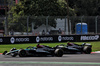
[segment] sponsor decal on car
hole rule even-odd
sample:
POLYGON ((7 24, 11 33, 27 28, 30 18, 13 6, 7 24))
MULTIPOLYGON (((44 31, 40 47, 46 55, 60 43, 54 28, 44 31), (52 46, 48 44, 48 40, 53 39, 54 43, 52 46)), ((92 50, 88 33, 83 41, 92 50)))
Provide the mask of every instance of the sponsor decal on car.
POLYGON ((36 38, 36 42, 45 41, 53 41, 53 37, 41 37, 37 36, 36 38))
POLYGON ((11 37, 10 41, 12 44, 16 42, 29 42, 29 38, 17 38, 11 37))
POLYGON ((66 40, 64 41, 69 40, 74 40, 74 37, 70 36, 71 37, 67 36, 58 36, 58 41, 61 42, 59 41, 63 41, 66 40))
POLYGON ((96 36, 82 36, 81 35, 80 40, 98 40, 99 39, 99 35, 94 35, 96 36))

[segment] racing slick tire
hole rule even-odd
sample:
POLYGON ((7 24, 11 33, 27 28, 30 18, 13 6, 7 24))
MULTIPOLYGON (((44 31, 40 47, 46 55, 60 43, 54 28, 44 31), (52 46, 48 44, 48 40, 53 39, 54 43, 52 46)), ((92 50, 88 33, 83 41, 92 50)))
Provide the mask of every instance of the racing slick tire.
POLYGON ((83 49, 83 52, 86 54, 90 54, 92 50, 91 47, 87 46, 86 45, 83 49))
POLYGON ((26 57, 27 54, 25 50, 24 49, 20 49, 18 53, 19 55, 19 57, 26 57))
POLYGON ((64 56, 63 55, 63 50, 59 49, 56 49, 55 52, 55 56, 60 57, 64 56))

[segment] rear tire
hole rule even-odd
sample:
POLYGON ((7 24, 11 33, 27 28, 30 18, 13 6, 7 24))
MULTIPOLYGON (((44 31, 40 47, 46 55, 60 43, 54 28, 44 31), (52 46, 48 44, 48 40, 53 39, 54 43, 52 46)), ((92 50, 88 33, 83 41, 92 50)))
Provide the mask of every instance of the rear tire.
POLYGON ((27 54, 25 50, 24 49, 20 49, 18 53, 19 55, 19 57, 26 57, 26 53, 27 54))
POLYGON ((64 56, 63 55, 63 50, 59 49, 56 49, 55 52, 55 56, 60 57, 64 56))
POLYGON ((91 47, 87 46, 85 46, 83 50, 84 53, 86 54, 90 54, 92 50, 91 47))

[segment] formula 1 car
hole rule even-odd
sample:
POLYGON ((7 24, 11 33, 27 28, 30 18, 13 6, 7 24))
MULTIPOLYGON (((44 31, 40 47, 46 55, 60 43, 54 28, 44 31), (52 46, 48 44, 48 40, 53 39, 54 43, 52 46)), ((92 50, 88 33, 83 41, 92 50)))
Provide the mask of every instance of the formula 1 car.
POLYGON ((16 57, 18 55, 20 57, 33 57, 31 56, 35 57, 39 57, 50 56, 62 57, 63 55, 63 51, 62 50, 57 48, 58 49, 55 49, 51 47, 46 46, 42 47, 32 47, 30 46, 25 49, 19 49, 19 50, 15 48, 12 48, 9 52, 5 51, 4 51, 3 55, 9 55, 13 57, 16 57))
POLYGON ((54 48, 58 49, 56 48, 62 49, 64 54, 90 54, 92 50, 92 45, 87 43, 84 43, 80 45, 72 43, 67 43, 67 45, 61 44, 62 45, 58 45, 54 48))

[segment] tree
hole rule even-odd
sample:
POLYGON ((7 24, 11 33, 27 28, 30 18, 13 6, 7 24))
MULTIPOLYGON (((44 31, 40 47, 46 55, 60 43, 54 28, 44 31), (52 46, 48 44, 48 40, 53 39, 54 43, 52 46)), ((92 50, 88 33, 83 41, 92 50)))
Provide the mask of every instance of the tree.
POLYGON ((100 0, 69 0, 69 6, 74 9, 77 16, 84 16, 82 15, 87 16, 95 16, 100 15, 100 11, 99 13, 100 9, 99 11, 100 7, 100 0))
MULTIPOLYGON (((22 25, 25 25, 26 21, 25 20, 21 20, 19 19, 23 16, 31 16, 34 18, 29 20, 31 20, 30 23, 30 25, 33 20, 37 20, 37 22, 35 22, 35 25, 36 27, 41 25, 42 24, 46 24, 43 22, 47 19, 46 18, 42 18, 40 19, 36 16, 43 16, 41 17, 45 16, 66 16, 67 14, 67 9, 66 4, 68 4, 64 1, 66 0, 23 0, 25 1, 20 1, 19 3, 12 7, 10 11, 8 12, 11 13, 12 13, 13 21, 12 18, 9 18, 10 23, 16 22, 18 24, 19 23, 23 24, 21 25, 22 28, 22 25), (40 23, 37 23, 38 22, 40 23)), ((57 26, 54 24, 56 24, 54 19, 56 18, 54 17, 54 18, 48 21, 53 22, 48 24, 52 26, 54 27, 57 26)), ((74 10, 75 9, 71 9, 69 6, 70 14, 71 15, 75 15, 74 10)), ((18 30, 16 27, 15 30, 18 30)), ((11 28, 11 26, 8 27, 11 28)))
MULTIPOLYGON (((12 7, 11 12, 13 12, 14 17, 16 15, 24 16, 26 15, 39 16, 49 16, 47 15, 52 16, 66 16, 67 14, 66 10, 67 11, 66 3, 67 4, 64 0, 26 0, 22 1, 18 4, 17 5, 12 7)), ((71 13, 69 14, 74 15, 74 10, 70 8, 69 9, 71 13)))

